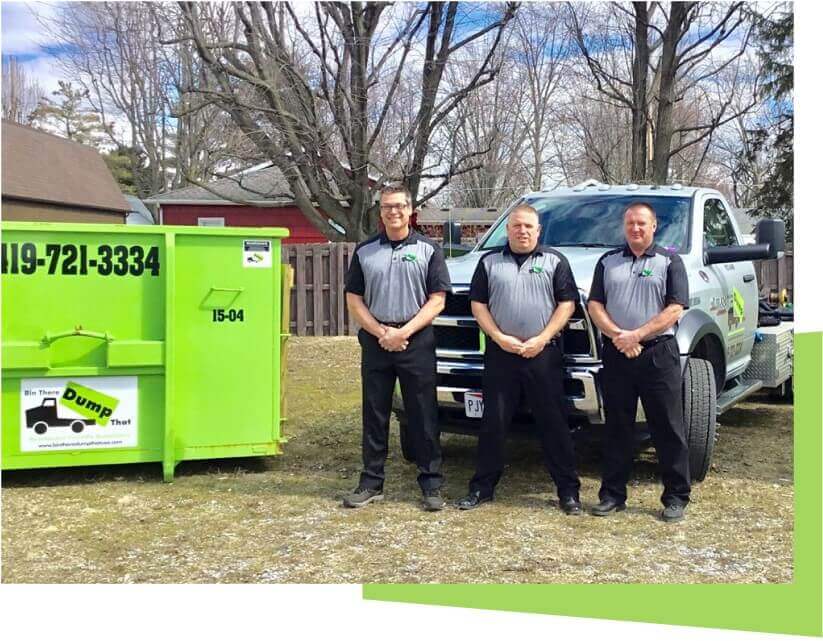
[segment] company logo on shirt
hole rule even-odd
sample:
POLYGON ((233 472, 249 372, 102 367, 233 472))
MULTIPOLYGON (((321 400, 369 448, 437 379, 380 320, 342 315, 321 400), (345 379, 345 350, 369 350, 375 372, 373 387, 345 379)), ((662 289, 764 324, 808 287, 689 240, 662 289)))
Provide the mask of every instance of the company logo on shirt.
POLYGON ((648 277, 652 276, 653 272, 653 270, 648 268, 643 270, 639 273, 639 277, 648 277))
POLYGON ((417 254, 407 253, 403 255, 402 260, 405 262, 416 262, 417 258, 417 254))
POLYGON ((532 266, 529 271, 529 273, 538 274, 542 273, 544 270, 544 268, 540 266, 532 266))

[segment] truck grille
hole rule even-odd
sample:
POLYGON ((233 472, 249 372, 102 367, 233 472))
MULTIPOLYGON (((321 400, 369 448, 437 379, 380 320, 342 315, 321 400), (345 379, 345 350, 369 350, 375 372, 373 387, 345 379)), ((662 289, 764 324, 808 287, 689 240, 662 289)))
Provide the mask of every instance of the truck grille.
POLYGON ((448 316, 459 316, 472 318, 472 316, 468 292, 463 293, 447 293, 445 307, 441 315, 448 316))
POLYGON ((473 327, 440 326, 436 325, 433 328, 437 348, 455 350, 468 350, 475 351, 480 349, 480 329, 473 327))
MULTIPOLYGON (((477 353, 480 349, 480 332, 470 310, 470 303, 467 291, 460 291, 456 293, 447 293, 445 309, 434 322, 434 330, 437 348, 440 352, 439 356, 451 359, 463 359, 474 360, 483 357, 477 353), (455 354, 464 350, 466 354, 455 354)), ((595 358, 598 353, 594 344, 596 333, 590 330, 590 321, 583 305, 578 303, 567 327, 562 334, 563 355, 574 360, 595 358)))

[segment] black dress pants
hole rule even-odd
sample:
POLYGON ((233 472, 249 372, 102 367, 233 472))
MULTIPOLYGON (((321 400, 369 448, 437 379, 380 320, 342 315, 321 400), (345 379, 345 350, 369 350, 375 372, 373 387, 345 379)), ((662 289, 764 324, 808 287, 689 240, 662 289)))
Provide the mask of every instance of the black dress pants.
POLYGON ((478 455, 476 472, 470 483, 470 492, 479 492, 482 497, 492 496, 503 471, 505 437, 523 392, 534 416, 541 441, 545 466, 555 483, 559 497, 578 496, 580 483, 577 475, 573 442, 566 417, 561 350, 554 344, 547 345, 541 353, 530 359, 506 352, 489 340, 486 348, 483 381, 484 412, 478 443, 478 455))
POLYGON ((362 417, 363 423, 362 446, 363 468, 360 478, 360 486, 380 490, 385 479, 384 466, 388 451, 389 425, 393 392, 398 378, 418 470, 418 483, 423 490, 440 488, 442 482, 441 465, 442 459, 439 438, 438 412, 436 397, 436 373, 435 342, 433 328, 429 326, 413 335, 404 351, 390 352, 381 348, 376 337, 362 329, 357 333, 362 350, 361 368, 362 388, 362 417))
POLYGON ((634 434, 638 397, 642 401, 652 440, 658 456, 660 472, 664 487, 661 499, 664 505, 676 503, 685 505, 689 501, 690 485, 688 450, 684 432, 682 404, 682 378, 678 346, 675 338, 669 338, 644 349, 637 358, 628 359, 608 340, 604 341, 602 381, 606 417, 602 484, 599 495, 601 500, 611 498, 621 503, 627 499, 626 487, 630 476, 635 444, 634 434))

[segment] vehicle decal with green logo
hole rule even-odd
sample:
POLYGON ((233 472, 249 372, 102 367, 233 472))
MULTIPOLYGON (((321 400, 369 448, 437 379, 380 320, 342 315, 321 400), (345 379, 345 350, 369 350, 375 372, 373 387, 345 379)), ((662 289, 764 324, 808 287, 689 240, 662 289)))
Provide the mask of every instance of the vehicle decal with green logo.
POLYGON ((729 305, 727 313, 729 330, 728 335, 729 338, 743 333, 746 329, 743 325, 745 318, 745 301, 743 297, 737 289, 733 287, 729 300, 729 305))
POLYGON ((60 400, 60 404, 87 418, 95 420, 97 424, 105 426, 119 403, 118 399, 72 381, 67 383, 60 400))
POLYGON ((737 288, 733 288, 732 293, 732 303, 734 310, 735 315, 741 319, 744 317, 745 309, 745 302, 743 297, 737 288))

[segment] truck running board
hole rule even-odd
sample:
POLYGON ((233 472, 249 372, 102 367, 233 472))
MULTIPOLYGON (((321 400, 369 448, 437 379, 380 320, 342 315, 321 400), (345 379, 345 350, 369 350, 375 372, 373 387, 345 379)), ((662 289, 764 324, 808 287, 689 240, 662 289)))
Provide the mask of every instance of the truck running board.
POLYGON ((759 390, 763 387, 763 381, 758 379, 748 379, 740 382, 733 387, 723 392, 717 399, 717 414, 720 415, 732 406, 759 390))

